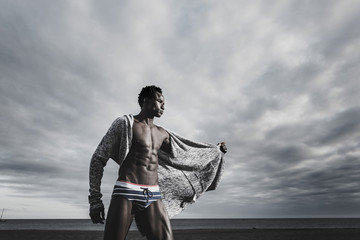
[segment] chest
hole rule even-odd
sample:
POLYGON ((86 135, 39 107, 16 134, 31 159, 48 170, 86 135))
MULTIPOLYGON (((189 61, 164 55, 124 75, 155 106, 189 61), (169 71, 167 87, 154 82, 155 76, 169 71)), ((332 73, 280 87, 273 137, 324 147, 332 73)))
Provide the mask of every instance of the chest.
POLYGON ((148 148, 160 148, 164 139, 164 137, 160 130, 155 126, 152 127, 141 124, 134 124, 133 129, 133 144, 144 147, 148 148))

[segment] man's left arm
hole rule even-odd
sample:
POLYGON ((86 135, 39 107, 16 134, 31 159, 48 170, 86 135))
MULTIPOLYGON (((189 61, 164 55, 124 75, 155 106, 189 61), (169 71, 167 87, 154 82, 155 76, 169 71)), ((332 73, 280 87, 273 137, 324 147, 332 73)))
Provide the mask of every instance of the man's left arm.
POLYGON ((172 152, 171 151, 170 135, 169 134, 167 131, 163 130, 164 131, 164 135, 165 137, 162 144, 160 149, 165 152, 168 153, 172 152))

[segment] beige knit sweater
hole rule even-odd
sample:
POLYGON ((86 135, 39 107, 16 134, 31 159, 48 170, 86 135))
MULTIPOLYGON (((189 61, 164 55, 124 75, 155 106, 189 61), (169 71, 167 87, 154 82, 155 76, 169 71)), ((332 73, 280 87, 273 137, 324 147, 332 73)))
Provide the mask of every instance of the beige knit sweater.
MULTIPOLYGON (((216 189, 219 183, 224 167, 223 154, 217 145, 198 143, 187 139, 167 130, 170 136, 171 152, 168 153, 160 150, 159 155, 159 167, 158 169, 159 183, 162 199, 167 210, 170 218, 181 212, 186 206, 192 203, 202 194, 207 191, 216 189)), ((104 207, 101 199, 102 195, 100 189, 101 181, 107 161, 111 158, 118 163, 120 167, 131 147, 132 137, 132 127, 134 119, 132 115, 126 115, 116 119, 107 132, 96 149, 91 159, 89 176, 90 192, 89 198, 90 208, 100 208, 104 207)))

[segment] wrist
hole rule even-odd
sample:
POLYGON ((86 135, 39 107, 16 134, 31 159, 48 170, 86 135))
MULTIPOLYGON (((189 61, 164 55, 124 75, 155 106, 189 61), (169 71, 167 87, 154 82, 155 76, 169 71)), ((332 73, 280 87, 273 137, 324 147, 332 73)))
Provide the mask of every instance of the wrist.
POLYGON ((102 201, 100 199, 98 202, 94 203, 90 203, 90 210, 100 209, 104 209, 104 206, 102 201))

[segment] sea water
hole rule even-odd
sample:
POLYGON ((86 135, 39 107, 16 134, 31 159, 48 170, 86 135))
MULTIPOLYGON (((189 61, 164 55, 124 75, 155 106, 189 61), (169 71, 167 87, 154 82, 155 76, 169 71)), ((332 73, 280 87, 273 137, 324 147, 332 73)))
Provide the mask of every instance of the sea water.
MULTIPOLYGON (((360 228, 360 218, 323 218, 301 219, 281 219, 277 218, 275 219, 172 219, 171 222, 173 230, 202 229, 283 229, 298 229, 321 228, 360 228)), ((9 219, 4 223, 0 223, 0 230, 74 230, 97 231, 104 231, 104 224, 92 224, 90 219, 9 219)), ((136 226, 134 223, 129 230, 136 230, 136 226)))

